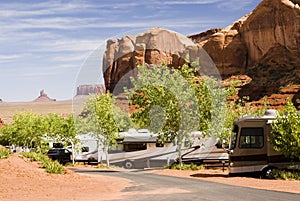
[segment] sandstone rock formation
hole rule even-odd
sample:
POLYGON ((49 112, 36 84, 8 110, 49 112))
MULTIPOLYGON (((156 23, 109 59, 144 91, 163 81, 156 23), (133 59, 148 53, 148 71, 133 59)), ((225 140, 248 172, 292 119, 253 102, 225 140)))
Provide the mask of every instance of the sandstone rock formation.
POLYGON ((103 62, 105 85, 111 91, 115 88, 117 83, 129 83, 129 76, 136 76, 135 68, 137 64, 156 64, 160 65, 163 61, 175 67, 185 63, 185 54, 195 55, 195 51, 190 51, 198 48, 195 44, 197 44, 203 47, 213 60, 224 79, 239 75, 245 75, 249 77, 251 81, 241 87, 239 94, 240 97, 249 96, 251 101, 259 101, 265 96, 270 96, 273 94, 285 94, 280 90, 286 86, 295 85, 292 100, 299 94, 298 84, 300 83, 300 0, 264 0, 250 13, 226 28, 220 29, 211 29, 203 33, 187 36, 195 43, 193 44, 183 36, 158 28, 151 29, 145 33, 138 36, 127 36, 120 39, 112 39, 107 42, 107 49, 104 56, 103 62), (125 75, 129 73, 127 77, 125 75))
POLYGON ((254 10, 253 12, 243 17, 232 25, 218 31, 218 29, 212 30, 209 31, 210 35, 204 33, 188 36, 195 42, 201 44, 212 58, 222 74, 224 76, 242 73, 246 72, 247 68, 262 62, 261 59, 274 52, 274 48, 280 46, 284 47, 283 54, 285 51, 294 55, 299 55, 300 38, 300 9, 298 4, 300 0, 263 0, 254 10))
POLYGON ((76 96, 79 96, 93 94, 100 94, 104 92, 105 92, 105 86, 103 85, 81 85, 77 87, 77 91, 76 96))
POLYGON ((136 36, 127 36, 117 39, 108 40, 107 47, 103 60, 103 69, 106 88, 107 89, 116 94, 122 92, 124 86, 130 87, 130 83, 129 76, 136 76, 137 72, 136 69, 137 65, 150 64, 162 65, 164 62, 168 65, 174 67, 180 66, 187 63, 186 56, 189 55, 189 60, 194 61, 201 57, 201 62, 207 66, 206 71, 201 73, 211 74, 215 74, 214 65, 205 51, 198 45, 194 43, 187 37, 172 31, 159 28, 153 28, 140 35, 136 36))
POLYGON ((280 91, 280 87, 293 83, 300 83, 300 7, 299 9, 300 0, 263 0, 250 14, 245 16, 230 26, 220 30, 209 31, 211 33, 208 37, 203 33, 190 36, 193 41, 202 45, 214 61, 220 72, 224 78, 234 75, 243 74, 250 76, 252 80, 249 84, 242 88, 239 94, 241 96, 249 96, 251 100, 258 100, 264 96, 269 96, 280 91))
POLYGON ((44 91, 44 89, 40 91, 40 96, 33 101, 34 102, 45 102, 52 101, 56 101, 56 99, 52 99, 48 97, 48 96, 44 91))

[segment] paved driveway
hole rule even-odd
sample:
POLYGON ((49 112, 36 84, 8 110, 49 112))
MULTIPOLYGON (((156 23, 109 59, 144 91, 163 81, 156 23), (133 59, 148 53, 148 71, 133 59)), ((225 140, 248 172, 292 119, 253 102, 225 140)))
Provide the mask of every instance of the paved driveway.
POLYGON ((263 190, 241 187, 233 186, 217 183, 200 180, 185 178, 181 178, 152 174, 145 171, 128 171, 114 172, 92 171, 83 171, 84 173, 95 174, 99 174, 124 178, 128 179, 132 181, 132 186, 124 189, 124 198, 121 200, 132 201, 183 201, 198 200, 209 201, 224 200, 233 201, 235 200, 239 201, 241 200, 246 201, 250 200, 265 201, 300 201, 300 194, 296 194, 272 191, 263 190))

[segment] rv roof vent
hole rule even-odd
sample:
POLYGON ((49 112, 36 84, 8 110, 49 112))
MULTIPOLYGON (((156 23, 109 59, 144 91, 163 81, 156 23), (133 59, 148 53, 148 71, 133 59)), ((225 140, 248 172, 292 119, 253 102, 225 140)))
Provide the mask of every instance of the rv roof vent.
POLYGON ((276 117, 277 115, 277 110, 271 109, 269 109, 265 111, 264 116, 269 116, 276 117))

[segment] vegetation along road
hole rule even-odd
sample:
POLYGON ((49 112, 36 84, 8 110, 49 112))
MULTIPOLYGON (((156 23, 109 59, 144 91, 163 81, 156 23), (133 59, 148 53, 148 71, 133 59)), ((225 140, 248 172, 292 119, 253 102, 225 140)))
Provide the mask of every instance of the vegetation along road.
POLYGON ((169 201, 198 200, 212 201, 219 200, 257 200, 276 201, 283 200, 296 201, 300 200, 300 194, 287 193, 283 192, 271 191, 242 187, 234 186, 211 182, 199 180, 159 175, 149 173, 146 171, 138 171, 112 172, 100 171, 78 170, 79 173, 97 174, 113 176, 128 179, 132 181, 132 186, 125 188, 123 200, 142 201, 150 200, 163 201, 169 201))

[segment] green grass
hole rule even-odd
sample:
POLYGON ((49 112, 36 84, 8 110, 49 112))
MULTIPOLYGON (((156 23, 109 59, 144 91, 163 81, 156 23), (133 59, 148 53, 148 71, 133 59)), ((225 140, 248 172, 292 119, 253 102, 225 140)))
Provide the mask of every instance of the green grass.
POLYGON ((165 169, 181 170, 191 170, 195 171, 203 169, 205 169, 205 167, 201 165, 202 166, 200 166, 193 164, 182 164, 184 165, 176 164, 172 164, 170 165, 165 167, 165 169))
POLYGON ((24 152, 23 152, 20 154, 27 158, 31 159, 33 161, 41 162, 42 164, 42 168, 45 168, 45 170, 47 173, 54 174, 64 174, 65 172, 65 168, 57 161, 53 161, 46 156, 45 155, 33 152, 28 152, 30 153, 24 152))
POLYGON ((10 157, 11 153, 11 151, 3 147, 0 147, 0 159, 5 159, 10 157))

